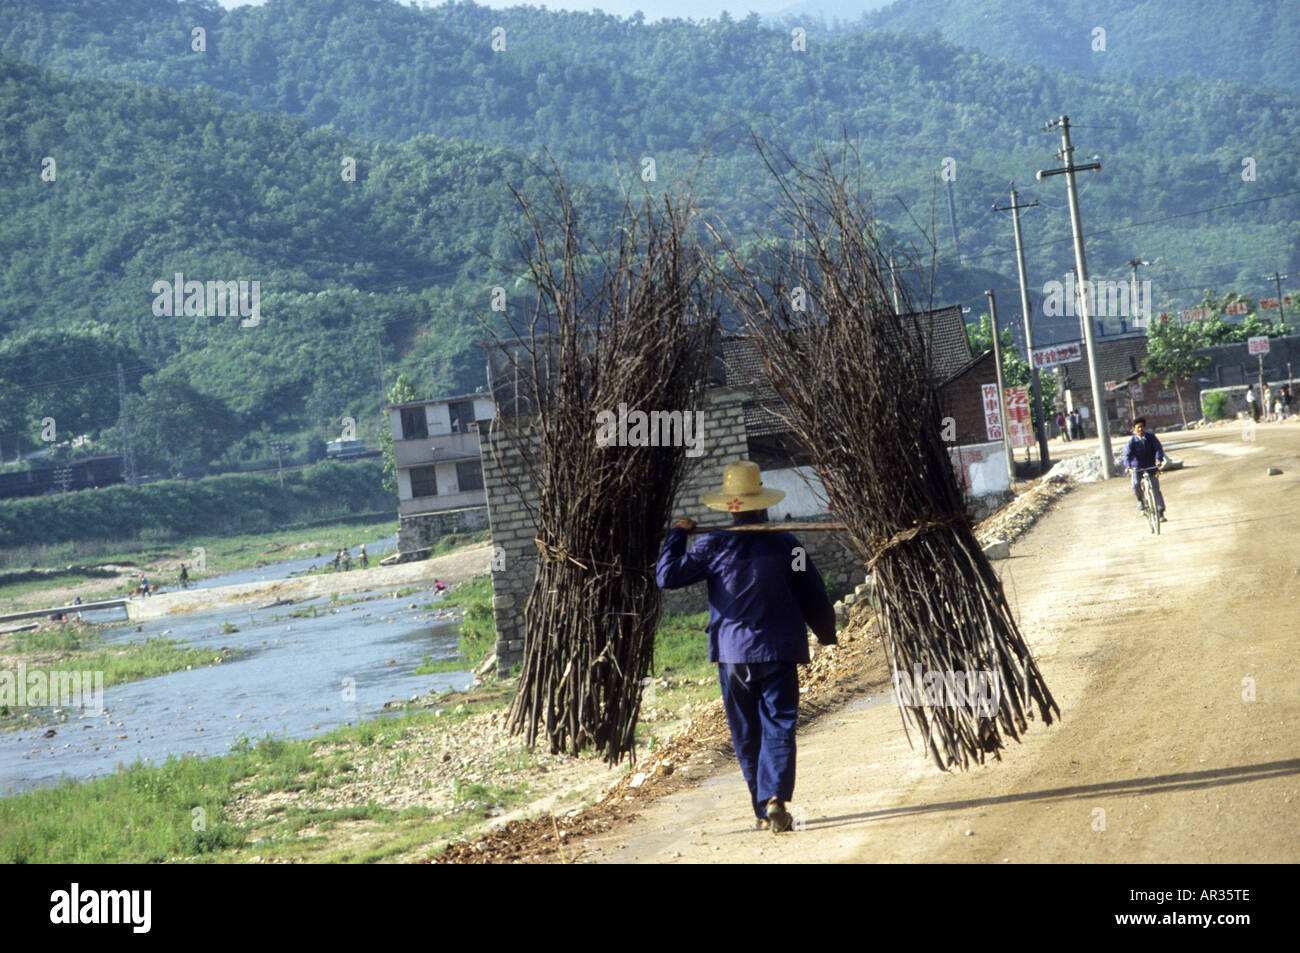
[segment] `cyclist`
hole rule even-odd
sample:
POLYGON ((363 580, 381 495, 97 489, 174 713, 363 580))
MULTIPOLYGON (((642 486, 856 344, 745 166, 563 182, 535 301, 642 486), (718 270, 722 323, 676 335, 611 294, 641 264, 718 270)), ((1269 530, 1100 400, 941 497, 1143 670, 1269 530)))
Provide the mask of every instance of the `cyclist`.
MULTIPOLYGON (((1162 446, 1154 434, 1146 433, 1146 422, 1144 417, 1137 417, 1133 424, 1133 433, 1126 446, 1123 460, 1126 473, 1132 474, 1132 489, 1138 501, 1139 514, 1145 513, 1141 480, 1141 473, 1145 470, 1154 470, 1163 469, 1167 462, 1162 446)), ((1152 472, 1152 481, 1154 494, 1160 521, 1166 521, 1165 505, 1159 484, 1158 473, 1152 472)))

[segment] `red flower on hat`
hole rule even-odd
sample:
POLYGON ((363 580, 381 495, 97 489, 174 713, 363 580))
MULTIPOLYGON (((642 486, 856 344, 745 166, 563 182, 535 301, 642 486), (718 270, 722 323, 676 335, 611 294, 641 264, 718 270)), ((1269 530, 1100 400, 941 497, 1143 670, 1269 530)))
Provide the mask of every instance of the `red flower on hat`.
POLYGON ((726 505, 727 509, 734 512, 738 512, 745 503, 738 497, 727 502, 726 505))

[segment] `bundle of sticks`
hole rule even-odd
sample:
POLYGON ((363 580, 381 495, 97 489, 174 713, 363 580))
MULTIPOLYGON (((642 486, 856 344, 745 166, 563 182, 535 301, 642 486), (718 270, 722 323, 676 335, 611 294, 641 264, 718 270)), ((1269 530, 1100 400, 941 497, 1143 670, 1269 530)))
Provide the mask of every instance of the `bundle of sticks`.
POLYGON ((998 754, 1006 737, 1018 740, 1035 708, 1048 725, 1060 713, 1017 626, 996 573, 976 542, 941 431, 944 411, 931 370, 931 330, 922 314, 912 313, 906 287, 893 287, 893 271, 870 209, 847 182, 840 161, 822 155, 808 168, 759 144, 781 190, 779 227, 789 240, 757 264, 730 250, 720 279, 761 355, 772 390, 769 409, 783 418, 811 458, 833 510, 846 524, 855 548, 874 576, 879 621, 895 678, 895 693, 905 724, 916 727, 924 747, 941 769, 964 768, 998 754), (894 294, 903 296, 903 307, 894 307, 894 294))
POLYGON ((498 336, 495 346, 505 355, 514 393, 509 401, 497 394, 502 426, 520 452, 532 493, 515 487, 525 501, 532 499, 539 563, 526 607, 522 670, 508 719, 512 732, 523 732, 530 747, 544 733, 553 752, 596 748, 612 766, 633 750, 643 681, 650 667, 662 598, 654 578, 655 533, 666 522, 686 465, 686 445, 613 445, 601 436, 600 415, 632 410, 689 413, 701 403, 715 319, 702 278, 707 264, 684 235, 690 216, 689 203, 646 198, 637 209, 627 200, 612 236, 584 234, 573 196, 557 174, 550 179, 551 197, 541 208, 518 196, 532 233, 521 243, 528 282, 537 294, 509 340, 498 336))

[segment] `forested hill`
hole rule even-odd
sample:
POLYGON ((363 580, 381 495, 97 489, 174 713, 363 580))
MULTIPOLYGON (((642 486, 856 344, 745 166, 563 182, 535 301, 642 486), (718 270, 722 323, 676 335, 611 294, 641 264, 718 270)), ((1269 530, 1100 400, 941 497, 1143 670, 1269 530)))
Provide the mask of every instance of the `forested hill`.
POLYGON ((516 207, 507 185, 530 189, 531 170, 518 155, 479 145, 420 137, 398 145, 367 143, 333 129, 311 129, 297 119, 218 107, 209 94, 103 81, 74 81, 4 58, 0 66, 0 414, 6 459, 12 457, 16 429, 35 443, 42 417, 54 417, 64 435, 96 431, 117 419, 116 361, 124 361, 130 387, 160 394, 157 411, 187 431, 183 402, 193 403, 191 420, 216 420, 222 443, 207 450, 219 457, 251 432, 295 433, 305 429, 336 437, 341 416, 361 417, 379 404, 379 348, 387 360, 389 381, 398 369, 417 371, 420 388, 460 392, 484 385, 483 359, 472 349, 490 286, 500 281, 487 256, 510 257, 508 225, 516 207), (260 324, 241 327, 241 315, 156 315, 154 284, 180 273, 189 281, 259 281, 260 324), (94 389, 47 387, 41 382, 95 376, 94 389), (355 159, 355 182, 344 178, 347 158, 355 159))
POLYGON ((760 223, 751 197, 764 180, 737 124, 757 120, 766 133, 803 155, 817 134, 860 136, 881 212, 900 230, 909 223, 898 198, 929 226, 932 201, 942 251, 954 252, 941 173, 949 171, 962 252, 971 263, 1011 273, 1007 218, 989 211, 1013 178, 1047 207, 1027 220, 1031 272, 1058 277, 1072 262, 1060 180, 1035 185, 1034 171, 1054 164, 1057 136, 1041 131, 1042 122, 1066 112, 1079 124, 1075 139, 1083 155, 1102 154, 1106 171, 1084 180, 1085 225, 1105 234, 1089 246, 1097 276, 1124 276, 1129 257, 1161 258, 1175 303, 1186 288, 1227 285, 1296 254, 1300 195, 1167 222, 1168 216, 1284 192, 1300 181, 1300 160, 1293 145, 1300 95, 1222 80, 1118 80, 1086 78, 994 59, 938 39, 858 31, 838 36, 809 31, 804 51, 796 51, 789 29, 765 26, 760 18, 657 22, 521 7, 500 11, 465 3, 418 9, 387 1, 281 0, 233 10, 161 0, 125 0, 108 8, 90 0, 10 0, 0 12, 5 51, 79 75, 108 75, 179 87, 207 86, 237 102, 337 127, 372 140, 401 140, 420 133, 462 137, 529 152, 548 147, 579 174, 609 181, 616 158, 633 168, 642 156, 655 157, 660 181, 681 175, 689 160, 711 150, 713 204, 738 231, 760 223), (195 26, 205 28, 205 52, 191 50, 195 26), (1167 220, 1135 231, 1113 230, 1153 219, 1167 220), (1245 157, 1253 160, 1254 180, 1241 178, 1245 157))
POLYGON ((920 35, 938 34, 950 42, 1014 61, 1113 78, 1136 75, 1154 77, 1184 76, 1231 78, 1261 85, 1300 90, 1300 0, 901 0, 866 15, 848 29, 885 30, 920 35))

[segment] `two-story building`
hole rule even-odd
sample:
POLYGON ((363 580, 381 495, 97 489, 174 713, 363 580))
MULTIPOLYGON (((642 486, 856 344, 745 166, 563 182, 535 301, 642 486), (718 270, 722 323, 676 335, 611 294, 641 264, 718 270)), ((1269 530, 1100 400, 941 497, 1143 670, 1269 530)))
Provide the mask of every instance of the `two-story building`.
POLYGON ((398 487, 400 522, 398 549, 403 553, 426 548, 443 534, 487 528, 488 522, 477 423, 495 418, 495 406, 489 394, 481 393, 415 401, 385 407, 389 415, 398 487))

